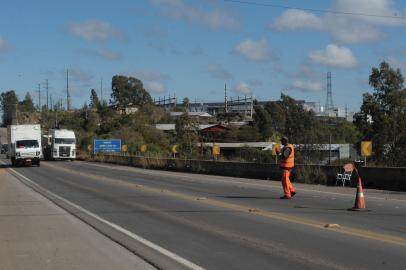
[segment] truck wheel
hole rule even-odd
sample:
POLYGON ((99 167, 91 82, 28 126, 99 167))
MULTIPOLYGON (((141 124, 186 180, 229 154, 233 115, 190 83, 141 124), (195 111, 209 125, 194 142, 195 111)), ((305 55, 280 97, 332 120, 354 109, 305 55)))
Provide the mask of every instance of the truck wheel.
POLYGON ((40 160, 37 161, 37 166, 40 167, 40 160))
POLYGON ((15 167, 16 165, 15 159, 13 158, 11 158, 11 161, 12 167, 15 167))

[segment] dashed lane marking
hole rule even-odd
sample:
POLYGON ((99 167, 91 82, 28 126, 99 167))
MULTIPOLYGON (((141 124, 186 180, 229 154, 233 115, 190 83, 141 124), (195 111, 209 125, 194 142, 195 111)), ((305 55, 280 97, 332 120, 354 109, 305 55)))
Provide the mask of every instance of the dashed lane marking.
MULTIPOLYGON (((323 229, 325 224, 328 223, 319 220, 302 218, 291 215, 260 209, 257 211, 250 211, 251 207, 221 201, 209 198, 197 201, 195 196, 190 195, 170 190, 166 190, 165 195, 183 200, 197 202, 217 207, 255 215, 291 223, 303 225, 319 229, 323 229)), ((141 190, 152 193, 157 193, 162 194, 161 189, 143 185, 143 186, 117 178, 112 178, 100 175, 85 173, 53 165, 48 163, 45 165, 55 169, 63 171, 70 174, 75 174, 112 185, 141 190)), ((340 226, 340 230, 334 230, 334 232, 365 239, 383 242, 402 246, 406 246, 406 237, 395 236, 346 226, 340 226)))
MULTIPOLYGON (((194 182, 198 182, 195 180, 190 180, 190 176, 184 174, 186 173, 171 172, 167 172, 129 167, 111 166, 103 164, 99 164, 88 162, 78 162, 78 164, 82 163, 88 165, 98 167, 122 171, 135 172, 142 174, 149 175, 159 175, 166 176, 170 175, 175 176, 187 181, 194 182)), ((267 184, 254 183, 250 183, 242 181, 236 179, 228 180, 224 177, 213 175, 209 175, 210 179, 207 178, 201 179, 205 181, 220 182, 231 184, 241 184, 247 186, 251 186, 265 188, 269 189, 270 187, 280 188, 280 185, 267 182, 267 184)), ((346 194, 335 192, 329 191, 313 190, 298 188, 301 192, 313 192, 323 194, 329 194, 331 195, 351 198, 355 195, 351 194, 346 194)), ((382 197, 378 197, 369 195, 367 199, 386 200, 404 202, 406 202, 406 199, 401 199, 382 197)), ((203 177, 203 175, 193 174, 193 177, 203 177)), ((312 197, 316 198, 319 196, 314 196, 312 197)))

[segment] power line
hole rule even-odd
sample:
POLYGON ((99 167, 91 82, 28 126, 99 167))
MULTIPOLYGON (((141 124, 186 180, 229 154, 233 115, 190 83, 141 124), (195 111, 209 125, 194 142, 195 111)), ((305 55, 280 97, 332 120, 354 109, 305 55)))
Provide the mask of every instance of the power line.
POLYGON ((235 3, 240 4, 249 5, 262 6, 278 8, 283 9, 292 9, 305 11, 309 11, 321 13, 327 13, 343 15, 351 15, 369 17, 374 17, 392 19, 406 19, 406 17, 402 16, 394 15, 388 15, 372 14, 356 12, 352 12, 333 10, 326 10, 309 8, 305 8, 275 4, 262 2, 256 2, 237 0, 222 0, 225 2, 235 3))

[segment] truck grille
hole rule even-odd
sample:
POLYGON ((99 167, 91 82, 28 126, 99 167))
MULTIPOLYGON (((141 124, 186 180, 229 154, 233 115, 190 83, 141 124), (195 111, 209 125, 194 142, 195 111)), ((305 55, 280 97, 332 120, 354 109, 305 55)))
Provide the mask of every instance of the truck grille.
POLYGON ((69 157, 70 155, 70 151, 71 147, 67 146, 60 146, 59 149, 59 156, 62 157, 69 157))

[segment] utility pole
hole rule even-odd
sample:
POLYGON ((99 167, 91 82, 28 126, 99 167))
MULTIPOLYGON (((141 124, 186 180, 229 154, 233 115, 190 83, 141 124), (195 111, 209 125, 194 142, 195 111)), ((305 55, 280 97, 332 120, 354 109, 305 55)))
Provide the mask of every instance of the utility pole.
POLYGON ((226 85, 225 83, 224 94, 225 94, 224 99, 224 105, 225 111, 227 114, 228 110, 227 97, 227 90, 226 85))
POLYGON ((250 117, 252 120, 253 116, 253 106, 254 108, 253 103, 253 98, 251 94, 251 98, 250 113, 250 117))
POLYGON ((46 107, 48 111, 49 109, 49 98, 48 94, 49 92, 48 93, 49 88, 48 79, 46 79, 46 100, 47 98, 46 103, 46 107))
POLYGON ((100 87, 100 96, 101 104, 103 104, 103 78, 101 78, 100 87))
POLYGON ((50 94, 50 107, 52 111, 53 109, 53 101, 52 94, 50 94))
POLYGON ((67 69, 66 73, 67 87, 66 85, 67 99, 67 111, 70 111, 71 107, 71 99, 69 91, 69 70, 67 69))
POLYGON ((38 84, 38 97, 39 103, 38 101, 39 112, 41 112, 41 84, 38 84))

